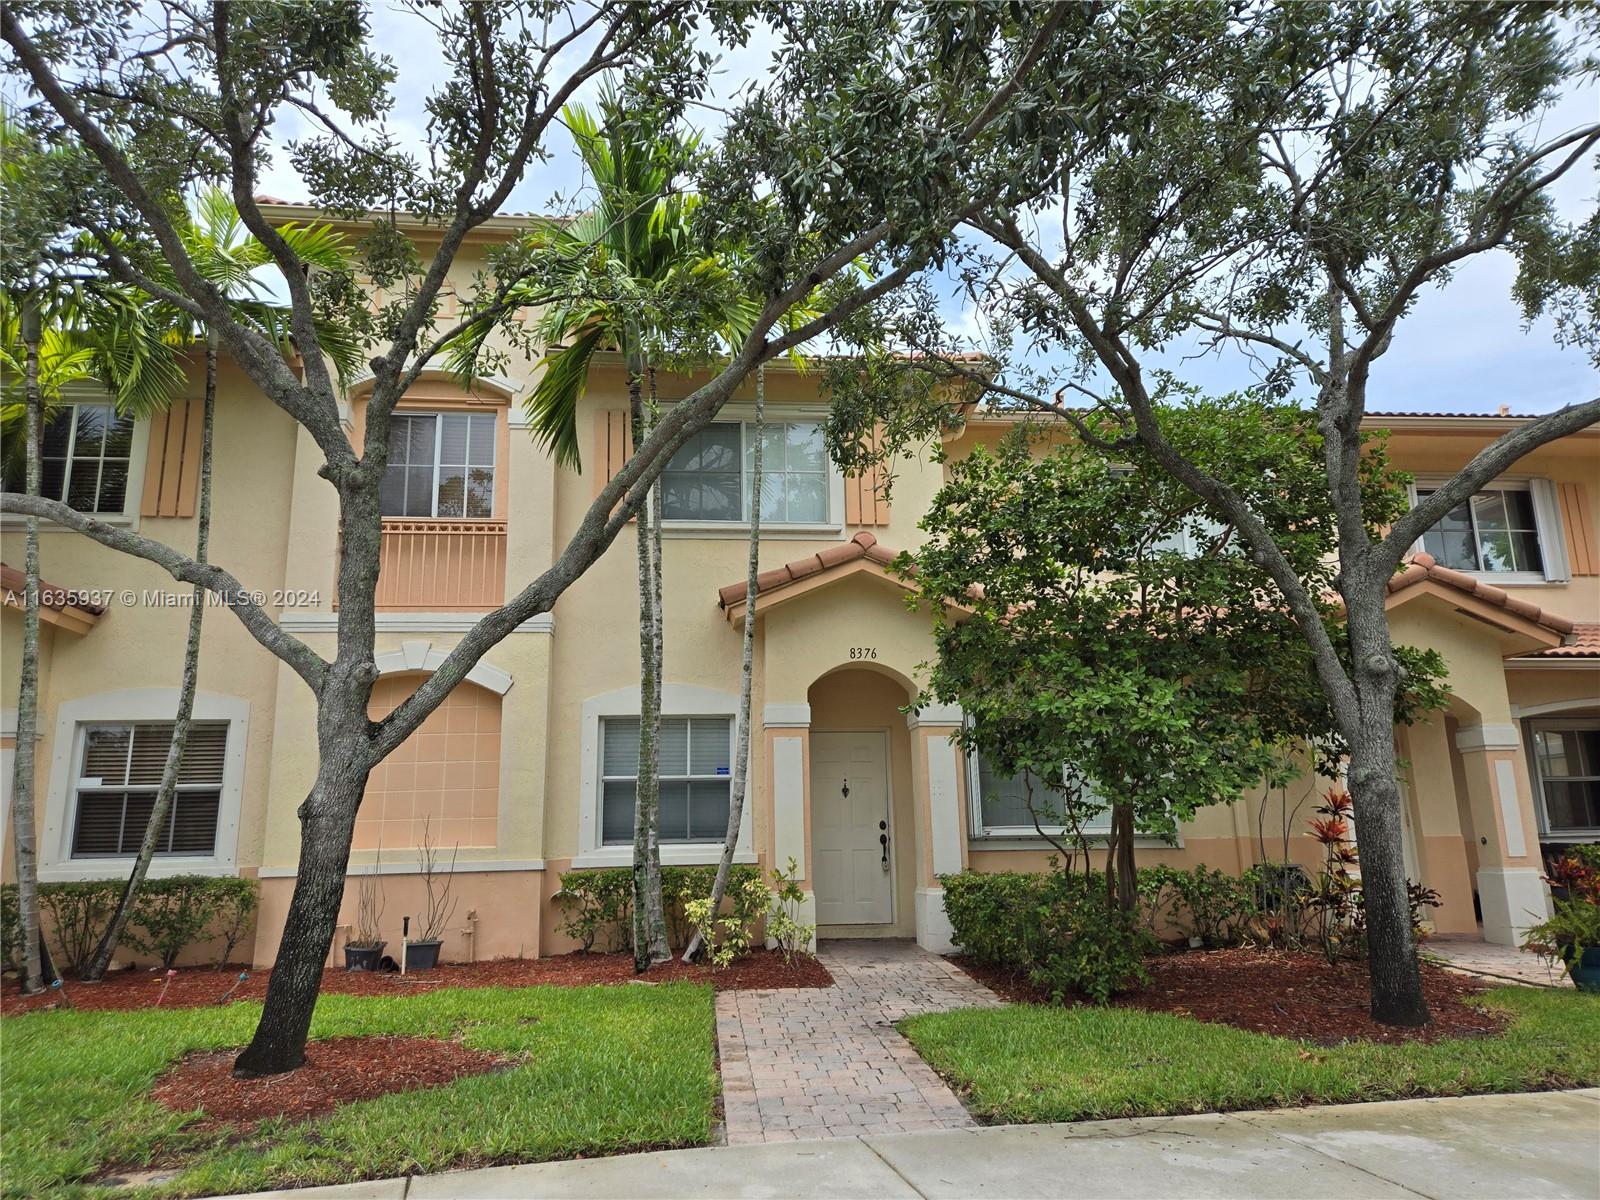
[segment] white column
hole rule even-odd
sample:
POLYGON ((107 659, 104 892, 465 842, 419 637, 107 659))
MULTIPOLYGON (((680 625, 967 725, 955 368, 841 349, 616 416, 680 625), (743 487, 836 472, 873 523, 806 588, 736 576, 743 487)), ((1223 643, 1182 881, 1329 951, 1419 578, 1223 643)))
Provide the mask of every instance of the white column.
POLYGON ((919 945, 933 953, 948 953, 955 948, 939 876, 961 872, 964 864, 964 831, 960 753, 948 738, 960 727, 962 715, 958 706, 930 706, 908 716, 912 748, 915 809, 918 838, 918 884, 915 896, 916 937, 919 945))
POLYGON ((1461 728, 1456 734, 1475 830, 1486 842, 1479 842, 1476 881, 1486 941, 1508 945, 1518 945, 1527 929, 1548 915, 1548 893, 1542 879, 1536 817, 1520 738, 1515 724, 1485 724, 1461 728))
MULTIPOLYGON (((810 710, 807 703, 771 703, 764 706, 763 719, 769 752, 772 807, 773 869, 785 870, 790 857, 797 863, 797 878, 806 882, 809 868, 806 820, 810 710)), ((795 918, 803 924, 816 925, 816 907, 814 895, 807 884, 795 918)))

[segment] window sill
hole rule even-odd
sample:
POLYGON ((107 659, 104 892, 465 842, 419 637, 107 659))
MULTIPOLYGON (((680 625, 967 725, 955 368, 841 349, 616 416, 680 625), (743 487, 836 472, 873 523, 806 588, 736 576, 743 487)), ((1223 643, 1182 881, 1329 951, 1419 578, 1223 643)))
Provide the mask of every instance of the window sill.
MULTIPOLYGON (((974 833, 969 835, 969 848, 973 850, 1017 851, 1037 851, 1043 849, 1055 852, 1056 848, 1047 840, 1035 833, 974 833)), ((1134 839, 1135 849, 1182 849, 1185 843, 1181 837, 1171 842, 1159 837, 1136 835, 1134 839)), ((1090 851, 1104 849, 1107 843, 1107 835, 1097 833, 1088 835, 1087 840, 1090 851)))
MULTIPOLYGON (((83 515, 110 526, 122 528, 135 528, 139 520, 136 515, 124 512, 115 514, 85 513, 83 515)), ((26 528, 27 518, 24 514, 7 513, 0 516, 0 529, 21 531, 26 528)), ((67 526, 59 524, 47 518, 40 518, 39 527, 41 532, 76 533, 77 531, 67 526)))
POLYGON ((1488 584, 1499 587, 1566 587, 1570 580, 1553 580, 1533 573, 1523 572, 1463 571, 1461 573, 1488 584))
MULTIPOLYGON (((722 849, 721 843, 665 845, 660 848, 662 865, 677 866, 714 865, 719 862, 722 849)), ((631 846, 619 846, 587 851, 576 856, 571 863, 571 869, 622 867, 631 866, 633 859, 631 846)), ((758 859, 753 851, 741 850, 733 855, 734 864, 754 864, 758 859)))
MULTIPOLYGON (((749 522, 708 522, 662 521, 662 538, 725 539, 749 540, 749 522)), ((764 522, 761 526, 762 540, 826 540, 844 537, 844 526, 834 523, 796 524, 769 524, 764 522)))
MULTIPOLYGON (((91 881, 127 877, 135 862, 134 856, 70 860, 66 862, 40 866, 38 872, 39 883, 91 881)), ((165 858, 152 861, 147 878, 158 879, 181 875, 197 875, 209 877, 230 877, 237 874, 237 864, 214 857, 165 858)))

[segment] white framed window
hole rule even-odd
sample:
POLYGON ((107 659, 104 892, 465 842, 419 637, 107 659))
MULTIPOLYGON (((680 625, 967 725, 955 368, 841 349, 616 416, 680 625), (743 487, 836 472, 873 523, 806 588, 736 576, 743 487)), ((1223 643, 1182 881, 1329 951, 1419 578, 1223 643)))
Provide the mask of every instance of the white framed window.
MULTIPOLYGON (((725 716, 665 717, 661 720, 659 754, 659 836, 662 844, 711 843, 725 837, 731 788, 732 718, 725 716)), ((602 718, 601 845, 632 845, 639 760, 640 718, 614 716, 602 718)))
MULTIPOLYGON (((66 700, 57 705, 55 731, 39 839, 41 880, 49 882, 100 878, 125 872, 137 852, 165 760, 179 691, 173 687, 108 692, 66 700)), ((238 829, 243 796, 250 704, 241 698, 201 692, 196 695, 190 738, 182 765, 178 798, 151 870, 155 877, 177 873, 231 874, 236 870, 238 829)))
MULTIPOLYGON (((120 515, 126 512, 134 447, 134 418, 118 413, 112 403, 83 401, 52 406, 44 423, 41 445, 41 495, 83 512, 120 515)), ((4 490, 25 491, 25 464, 20 453, 5 456, 4 490)))
POLYGON ((1531 722, 1533 757, 1537 780, 1541 832, 1555 839, 1600 840, 1600 718, 1557 718, 1531 722))
MULTIPOLYGON (((671 460, 661 475, 663 520, 690 523, 741 523, 749 520, 755 432, 753 421, 715 421, 693 436, 671 460)), ((834 475, 826 449, 819 420, 788 420, 763 423, 762 525, 821 525, 835 522, 834 475)))
MULTIPOLYGON (((712 864, 719 859, 726 832, 738 696, 710 688, 668 682, 663 685, 661 769, 662 781, 662 862, 675 865, 712 864)), ((634 685, 584 699, 580 712, 581 777, 578 810, 578 852, 571 865, 575 868, 622 866, 632 862, 632 822, 637 773, 637 753, 640 689, 634 685)), ((734 862, 755 863, 751 814, 753 787, 747 789, 734 862)), ((752 758, 752 778, 759 778, 762 767, 758 758, 752 758)))
MULTIPOLYGON (((153 809, 175 729, 172 722, 90 724, 82 730, 80 771, 73 790, 70 854, 73 859, 126 857, 138 854, 153 809)), ((210 857, 215 854, 228 732, 227 722, 198 722, 191 724, 179 770, 176 791, 155 851, 158 856, 180 855, 210 857)))
POLYGON ((490 518, 494 515, 497 425, 497 414, 480 412, 428 412, 404 411, 391 415, 389 461, 381 489, 381 512, 385 517, 490 518))
MULTIPOLYGON (((1064 833, 1063 817, 1065 797, 1032 776, 1004 776, 993 770, 981 754, 975 751, 968 754, 969 788, 973 836, 992 838, 1037 838, 1040 834, 1033 817, 1037 814, 1039 826, 1052 835, 1064 833)), ((1082 825, 1082 833, 1097 837, 1110 832, 1111 815, 1108 807, 1095 814, 1082 825)), ((1097 795, 1090 785, 1085 790, 1088 797, 1097 795)))
MULTIPOLYGON (((1441 565, 1467 573, 1493 575, 1497 582, 1539 582, 1566 581, 1569 577, 1556 497, 1549 479, 1495 480, 1447 513, 1421 538, 1419 546, 1441 565)), ((1418 500, 1431 496, 1438 485, 1436 481, 1418 480, 1414 493, 1418 500)))

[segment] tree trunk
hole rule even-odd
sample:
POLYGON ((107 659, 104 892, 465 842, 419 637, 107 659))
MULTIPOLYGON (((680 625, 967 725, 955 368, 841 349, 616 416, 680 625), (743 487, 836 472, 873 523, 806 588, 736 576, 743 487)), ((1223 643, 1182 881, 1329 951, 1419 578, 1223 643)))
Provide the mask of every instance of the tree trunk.
MULTIPOLYGON (((11 823, 18 886, 19 934, 23 949, 23 991, 30 993, 44 989, 40 936, 35 809, 35 761, 37 735, 40 578, 38 517, 30 516, 26 520, 25 593, 17 724, 11 804, 11 823)), ((34 303, 27 301, 22 306, 20 321, 25 348, 25 473, 26 495, 37 497, 41 493, 41 453, 43 406, 39 377, 40 312, 34 303)))
MULTIPOLYGON (((194 587, 180 691, 172 737, 157 795, 135 863, 110 920, 82 977, 88 981, 99 980, 108 968, 131 914, 135 899, 147 875, 172 806, 191 723, 196 690, 206 589, 194 587)), ((207 564, 210 524, 217 351, 216 337, 208 332, 197 526, 196 562, 207 564)))
POLYGON ((1125 913, 1137 912, 1138 902, 1134 839, 1134 811, 1131 805, 1118 804, 1111 808, 1112 817, 1114 853, 1115 896, 1118 907, 1125 913))
MULTIPOLYGON (((749 525, 746 602, 742 635, 741 685, 726 834, 710 898, 709 921, 714 922, 724 897, 740 829, 743 803, 746 796, 751 743, 753 648, 758 588, 764 421, 764 369, 763 365, 756 368, 754 438, 749 525)), ((683 962, 692 962, 702 943, 701 931, 695 930, 683 954, 683 962)))
POLYGON ((301 808, 301 845, 296 882, 270 978, 263 1012, 251 1042, 235 1061, 233 1075, 244 1079, 293 1071, 305 1062, 305 1045, 342 899, 356 813, 363 794, 368 770, 347 758, 335 764, 325 754, 317 783, 301 808))
POLYGON ((1347 628, 1354 662, 1353 679, 1361 711, 1360 728, 1349 737, 1348 779, 1357 835, 1371 979, 1370 1011, 1374 1020, 1386 1024, 1420 1027, 1431 1019, 1422 988, 1405 874, 1402 814, 1393 737, 1395 699, 1399 681, 1383 601, 1382 583, 1376 592, 1358 583, 1346 592, 1347 628))
MULTIPOLYGON (((650 965, 670 959, 661 886, 659 843, 659 739, 660 735, 662 616, 659 607, 659 518, 660 484, 652 487, 636 520, 640 625, 641 685, 639 758, 636 793, 632 879, 632 938, 636 973, 646 971, 650 965)), ((644 442, 653 426, 654 410, 643 403, 638 371, 632 370, 628 376, 635 451, 644 442)))

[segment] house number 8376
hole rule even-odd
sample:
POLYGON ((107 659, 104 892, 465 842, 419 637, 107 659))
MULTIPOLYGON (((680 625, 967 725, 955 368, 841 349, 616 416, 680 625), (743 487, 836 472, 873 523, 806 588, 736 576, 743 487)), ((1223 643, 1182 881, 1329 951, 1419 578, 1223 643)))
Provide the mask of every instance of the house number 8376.
POLYGON ((866 659, 875 660, 879 657, 875 646, 855 646, 850 648, 850 658, 853 660, 862 660, 866 659))

